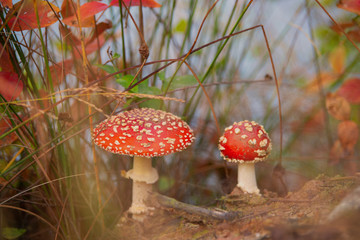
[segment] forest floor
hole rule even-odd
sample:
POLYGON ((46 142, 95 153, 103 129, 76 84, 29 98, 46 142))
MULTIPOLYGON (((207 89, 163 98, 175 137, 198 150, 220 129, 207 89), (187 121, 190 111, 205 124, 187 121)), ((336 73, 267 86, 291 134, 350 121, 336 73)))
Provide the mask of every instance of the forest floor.
POLYGON ((128 217, 124 216, 105 239, 157 239, 161 240, 170 239, 243 239, 249 240, 262 239, 279 239, 283 240, 302 239, 360 239, 360 230, 359 226, 360 214, 348 214, 335 219, 328 219, 329 213, 339 204, 341 200, 360 184, 360 175, 347 177, 335 177, 331 178, 322 176, 307 182, 299 191, 290 193, 285 197, 279 197, 268 191, 261 196, 229 194, 219 200, 217 206, 211 209, 217 212, 225 211, 232 214, 227 220, 218 220, 210 216, 206 217, 173 208, 160 208, 142 222, 136 221, 128 217))

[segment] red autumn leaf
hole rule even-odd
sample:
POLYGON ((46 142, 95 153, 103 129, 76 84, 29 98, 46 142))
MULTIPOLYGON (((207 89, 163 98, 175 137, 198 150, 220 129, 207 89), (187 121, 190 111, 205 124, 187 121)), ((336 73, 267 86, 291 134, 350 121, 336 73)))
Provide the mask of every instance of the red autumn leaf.
POLYGON ((57 20, 56 14, 61 10, 54 5, 46 1, 36 0, 22 0, 14 5, 13 10, 7 14, 7 20, 9 18, 8 25, 13 31, 29 30, 38 28, 37 16, 35 10, 36 8, 39 16, 40 27, 46 27, 54 24, 57 20))
POLYGON ((360 15, 360 1, 358 0, 340 0, 339 4, 337 5, 338 7, 343 9, 360 15))
MULTIPOLYGON (((93 2, 89 2, 82 5, 79 10, 80 13, 81 27, 93 27, 94 25, 94 21, 92 17, 98 13, 105 10, 109 7, 107 4, 95 1, 93 2)), ((70 26, 79 27, 78 20, 78 19, 76 15, 72 15, 63 19, 63 23, 70 26)))
POLYGON ((105 31, 108 29, 112 28, 112 23, 109 21, 104 21, 106 22, 101 22, 97 24, 92 33, 90 38, 86 41, 86 45, 87 44, 95 40, 105 31))
MULTIPOLYGON (((10 119, 7 117, 2 117, 0 121, 0 135, 1 135, 9 131, 11 128, 9 124, 10 124, 10 119)), ((0 140, 0 145, 3 146, 11 144, 15 141, 16 141, 18 137, 17 136, 15 132, 13 132, 4 138, 0 140)))
POLYGON ((12 72, 0 72, 0 93, 7 101, 11 101, 17 98, 21 93, 23 88, 23 84, 19 79, 17 74, 12 72))
POLYGON ((0 71, 5 70, 9 72, 13 72, 14 70, 14 69, 9 56, 9 48, 7 47, 6 46, 4 51, 3 49, 3 45, 1 43, 0 46, 0 52, 2 52, 2 54, 0 58, 0 71))
POLYGON ((72 59, 69 59, 62 62, 57 63, 49 67, 52 78, 54 87, 60 84, 61 84, 62 80, 65 79, 66 75, 70 73, 74 63, 72 59))
POLYGON ((72 0, 64 0, 61 6, 61 8, 60 12, 63 18, 64 19, 68 17, 72 16, 76 14, 77 6, 77 4, 72 0))
MULTIPOLYGON (((85 39, 86 44, 85 49, 86 55, 88 55, 100 49, 104 44, 106 40, 105 38, 105 34, 104 33, 100 35, 99 34, 98 38, 93 38, 91 42, 86 40, 85 39)), ((83 56, 76 51, 75 52, 75 56, 76 58, 80 58, 83 56)), ((81 45, 78 45, 77 48, 80 49, 81 49, 81 45)))
POLYGON ((339 90, 337 92, 338 95, 343 97, 349 102, 353 104, 360 104, 360 78, 352 78, 347 81, 343 83, 339 90))
POLYGON ((338 124, 338 137, 340 142, 343 149, 349 152, 350 153, 352 153, 359 137, 359 129, 356 123, 353 121, 347 120, 349 121, 343 121, 338 124))
POLYGON ((12 0, 0 0, 0 1, 4 8, 5 7, 12 8, 13 7, 12 0))
MULTIPOLYGON (((161 7, 161 4, 160 4, 154 0, 142 0, 142 6, 145 7, 156 8, 161 7)), ((127 7, 132 6, 140 6, 140 0, 123 0, 127 7)), ((119 6, 119 0, 113 0, 110 2, 110 6, 119 6)))
POLYGON ((353 22, 347 22, 343 23, 340 23, 331 25, 330 28, 336 32, 336 33, 341 34, 342 32, 342 30, 346 30, 350 28, 354 27, 357 25, 353 22))

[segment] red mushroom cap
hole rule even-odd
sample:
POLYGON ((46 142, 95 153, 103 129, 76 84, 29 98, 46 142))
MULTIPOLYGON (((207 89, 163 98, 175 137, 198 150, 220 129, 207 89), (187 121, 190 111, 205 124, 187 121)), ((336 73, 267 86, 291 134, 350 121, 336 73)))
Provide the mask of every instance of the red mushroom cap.
POLYGON ((219 143, 219 147, 221 154, 225 160, 232 162, 256 162, 265 160, 271 150, 271 141, 268 135, 262 126, 257 123, 253 121, 249 121, 245 120, 237 123, 236 122, 231 126, 225 129, 224 135, 220 137, 219 143))
POLYGON ((93 136, 95 144, 108 151, 119 154, 132 155, 147 157, 161 156, 180 151, 185 149, 192 144, 194 137, 192 129, 183 121, 178 117, 170 113, 149 108, 141 108, 127 111, 111 117, 103 121, 94 129, 93 136))

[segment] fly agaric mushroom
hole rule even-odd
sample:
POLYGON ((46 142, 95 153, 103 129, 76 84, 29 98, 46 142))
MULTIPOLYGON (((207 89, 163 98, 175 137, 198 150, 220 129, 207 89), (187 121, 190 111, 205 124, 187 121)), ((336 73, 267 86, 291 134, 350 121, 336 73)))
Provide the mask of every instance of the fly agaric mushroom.
POLYGON ((158 180, 158 171, 151 166, 151 157, 162 156, 183 150, 192 144, 194 137, 192 129, 187 124, 178 117, 166 112, 149 108, 141 108, 123 112, 118 115, 110 117, 102 122, 94 129, 93 136, 95 144, 110 152, 125 155, 134 156, 134 160, 133 169, 126 173, 126 177, 133 179, 133 197, 131 206, 129 212, 133 214, 142 214, 153 208, 147 206, 144 202, 147 198, 152 189, 152 184, 158 180))
POLYGON ((262 126, 253 121, 249 121, 245 120, 237 123, 236 122, 231 126, 225 129, 224 135, 219 138, 219 148, 223 158, 228 161, 238 163, 238 180, 237 187, 238 187, 245 192, 259 194, 259 190, 257 186, 255 174, 255 168, 254 166, 256 162, 264 161, 270 152, 271 150, 271 141, 268 135, 262 126))

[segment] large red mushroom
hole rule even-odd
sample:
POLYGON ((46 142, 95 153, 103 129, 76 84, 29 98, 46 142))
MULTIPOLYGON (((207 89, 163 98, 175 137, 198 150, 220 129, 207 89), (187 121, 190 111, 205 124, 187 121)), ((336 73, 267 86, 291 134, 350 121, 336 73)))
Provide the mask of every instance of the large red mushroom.
POLYGON ((127 172, 125 175, 133 180, 133 199, 129 212, 133 214, 140 214, 148 212, 152 208, 146 205, 145 202, 149 194, 152 190, 152 184, 158 180, 158 175, 157 170, 152 167, 151 157, 164 156, 176 152, 182 151, 192 144, 194 137, 192 129, 188 125, 188 124, 175 115, 159 110, 148 108, 141 108, 123 112, 118 115, 110 117, 102 122, 94 129, 93 136, 95 144, 110 152, 125 155, 134 156, 134 160, 133 169, 127 172))
POLYGON ((225 129, 223 136, 220 137, 219 142, 219 149, 221 154, 224 159, 230 162, 238 163, 238 180, 237 187, 247 193, 252 193, 259 194, 259 190, 257 186, 255 172, 255 163, 257 162, 264 161, 271 151, 271 141, 268 135, 262 126, 255 122, 246 120, 236 123, 236 122, 231 126, 225 129))

